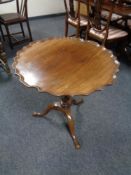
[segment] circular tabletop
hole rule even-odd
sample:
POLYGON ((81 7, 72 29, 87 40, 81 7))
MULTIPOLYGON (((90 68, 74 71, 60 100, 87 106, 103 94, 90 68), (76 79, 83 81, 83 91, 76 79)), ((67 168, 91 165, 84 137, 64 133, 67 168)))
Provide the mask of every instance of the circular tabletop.
POLYGON ((57 96, 68 95, 72 96, 77 95, 87 95, 96 90, 100 90, 102 88, 106 85, 112 84, 113 81, 116 77, 116 72, 118 71, 119 63, 110 51, 101 46, 94 42, 90 41, 84 41, 79 39, 71 38, 55 38, 53 39, 43 40, 31 43, 18 52, 14 60, 13 67, 16 73, 19 77, 20 81, 29 87, 36 87, 39 91, 43 92, 47 92, 57 96))

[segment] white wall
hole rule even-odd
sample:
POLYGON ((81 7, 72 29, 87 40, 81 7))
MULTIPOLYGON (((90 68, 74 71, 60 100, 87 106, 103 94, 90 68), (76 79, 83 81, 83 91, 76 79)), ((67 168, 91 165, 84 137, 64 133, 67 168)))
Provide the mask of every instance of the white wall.
MULTIPOLYGON (((29 17, 39 16, 51 14, 55 14, 59 13, 64 12, 64 0, 28 0, 28 7, 29 17)), ((9 2, 11 3, 0 4, 0 12, 1 14, 4 13, 14 12, 15 10, 15 2, 9 2)))

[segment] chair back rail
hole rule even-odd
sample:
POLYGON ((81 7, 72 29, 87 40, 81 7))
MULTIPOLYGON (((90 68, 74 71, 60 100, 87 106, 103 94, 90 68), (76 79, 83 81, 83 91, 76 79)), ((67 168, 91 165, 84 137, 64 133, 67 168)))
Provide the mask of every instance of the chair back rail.
MULTIPOLYGON (((81 33, 81 29, 87 26, 87 17, 88 15, 81 14, 81 8, 83 4, 82 4, 81 0, 64 0, 66 14, 65 19, 65 36, 68 36, 68 25, 71 25, 76 28, 76 32, 75 34, 76 37, 80 37, 81 33)), ((86 8, 85 8, 88 13, 89 9, 89 1, 87 0, 84 4, 86 8)), ((74 36, 74 35, 70 35, 73 36, 74 36)))
POLYGON ((104 20, 104 25, 101 19, 101 14, 104 9, 103 8, 103 4, 104 4, 106 0, 96 0, 93 7, 92 6, 92 10, 93 12, 91 16, 89 13, 88 20, 88 24, 86 34, 86 38, 87 40, 90 32, 90 29, 93 28, 93 30, 100 33, 104 32, 104 38, 102 42, 102 46, 103 44, 104 46, 108 36, 108 31, 112 15, 114 6, 114 2, 112 2, 112 6, 111 4, 109 11, 108 12, 108 16, 106 20, 105 22, 104 20))
POLYGON ((80 6, 80 2, 79 0, 77 4, 78 4, 77 12, 76 9, 76 2, 73 0, 64 0, 65 8, 67 15, 75 19, 79 17, 78 13, 79 14, 80 6))
POLYGON ((21 0, 21 2, 18 0, 16 0, 17 12, 18 13, 25 17, 29 16, 28 15, 27 8, 27 0, 21 0))

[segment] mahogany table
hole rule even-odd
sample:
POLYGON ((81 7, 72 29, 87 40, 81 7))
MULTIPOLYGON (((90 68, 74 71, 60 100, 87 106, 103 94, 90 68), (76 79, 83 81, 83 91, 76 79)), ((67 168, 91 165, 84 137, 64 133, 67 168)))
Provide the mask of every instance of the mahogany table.
MULTIPOLYGON (((126 6, 123 5, 115 4, 113 9, 113 13, 115 13, 122 16, 127 17, 131 17, 131 6, 127 5, 128 6, 124 5, 126 6)), ((106 10, 110 10, 110 9, 112 5, 112 2, 111 4, 110 0, 106 2, 103 6, 104 9, 106 10)), ((87 0, 79 0, 83 3, 86 3, 87 0)), ((94 2, 94 0, 90 0, 90 3, 93 4, 94 2)))
POLYGON ((75 146, 78 150, 81 147, 76 136, 75 131, 74 122, 73 118, 71 114, 71 105, 77 105, 83 102, 82 100, 76 101, 72 96, 79 95, 87 95, 97 90, 101 90, 105 85, 110 85, 116 77, 116 72, 118 71, 119 63, 112 54, 108 50, 92 41, 83 41, 78 39, 68 38, 56 38, 52 39, 44 40, 32 43, 18 52, 14 60, 13 67, 15 69, 15 73, 19 76, 20 81, 25 85, 29 87, 33 87, 37 88, 41 92, 47 92, 51 94, 56 96, 60 96, 61 100, 60 102, 56 102, 48 105, 47 109, 40 113, 34 112, 33 115, 40 117, 46 115, 51 109, 60 111, 64 113, 67 120, 68 127, 75 146))

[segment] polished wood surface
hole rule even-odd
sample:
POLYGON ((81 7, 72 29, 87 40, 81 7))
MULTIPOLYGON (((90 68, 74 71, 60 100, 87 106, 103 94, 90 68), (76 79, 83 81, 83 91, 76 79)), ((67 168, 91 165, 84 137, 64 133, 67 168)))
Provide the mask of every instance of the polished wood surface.
POLYGON ((13 68, 15 69, 15 73, 19 76, 20 80, 24 84, 29 87, 36 87, 39 91, 43 92, 47 92, 57 96, 60 96, 61 100, 60 102, 56 102, 48 105, 46 109, 41 112, 34 112, 33 116, 37 117, 41 117, 46 115, 50 110, 57 110, 64 113, 67 120, 67 124, 76 149, 80 149, 80 145, 76 136, 75 131, 75 127, 74 120, 71 113, 71 105, 78 105, 82 103, 82 100, 77 101, 71 96, 78 95, 86 95, 96 90, 100 90, 103 86, 111 84, 116 77, 116 72, 118 71, 119 63, 112 54, 112 53, 95 43, 90 41, 85 41, 73 38, 59 38, 57 39, 52 39, 40 41, 35 42, 29 45, 18 52, 13 64, 13 68))
MULTIPOLYGON (((122 5, 116 4, 115 4, 113 9, 113 13, 115 13, 119 15, 126 16, 131 16, 131 6, 122 5)), ((104 9, 106 10, 110 10, 110 6, 112 6, 112 3, 109 1, 107 1, 104 5, 104 9)), ((82 3, 86 3, 87 0, 81 0, 82 3)), ((90 2, 92 5, 94 1, 92 0, 90 0, 90 2)))
POLYGON ((111 84, 114 76, 118 67, 118 63, 115 59, 113 55, 103 47, 100 46, 93 42, 89 41, 84 42, 78 39, 62 38, 57 39, 53 39, 44 41, 38 41, 29 45, 18 52, 16 57, 14 61, 14 66, 16 70, 16 74, 20 75, 20 79, 25 85, 38 88, 39 91, 44 92, 48 92, 52 94, 57 96, 66 95, 74 96, 75 95, 85 95, 89 94, 94 91, 100 89, 107 84, 111 84))

